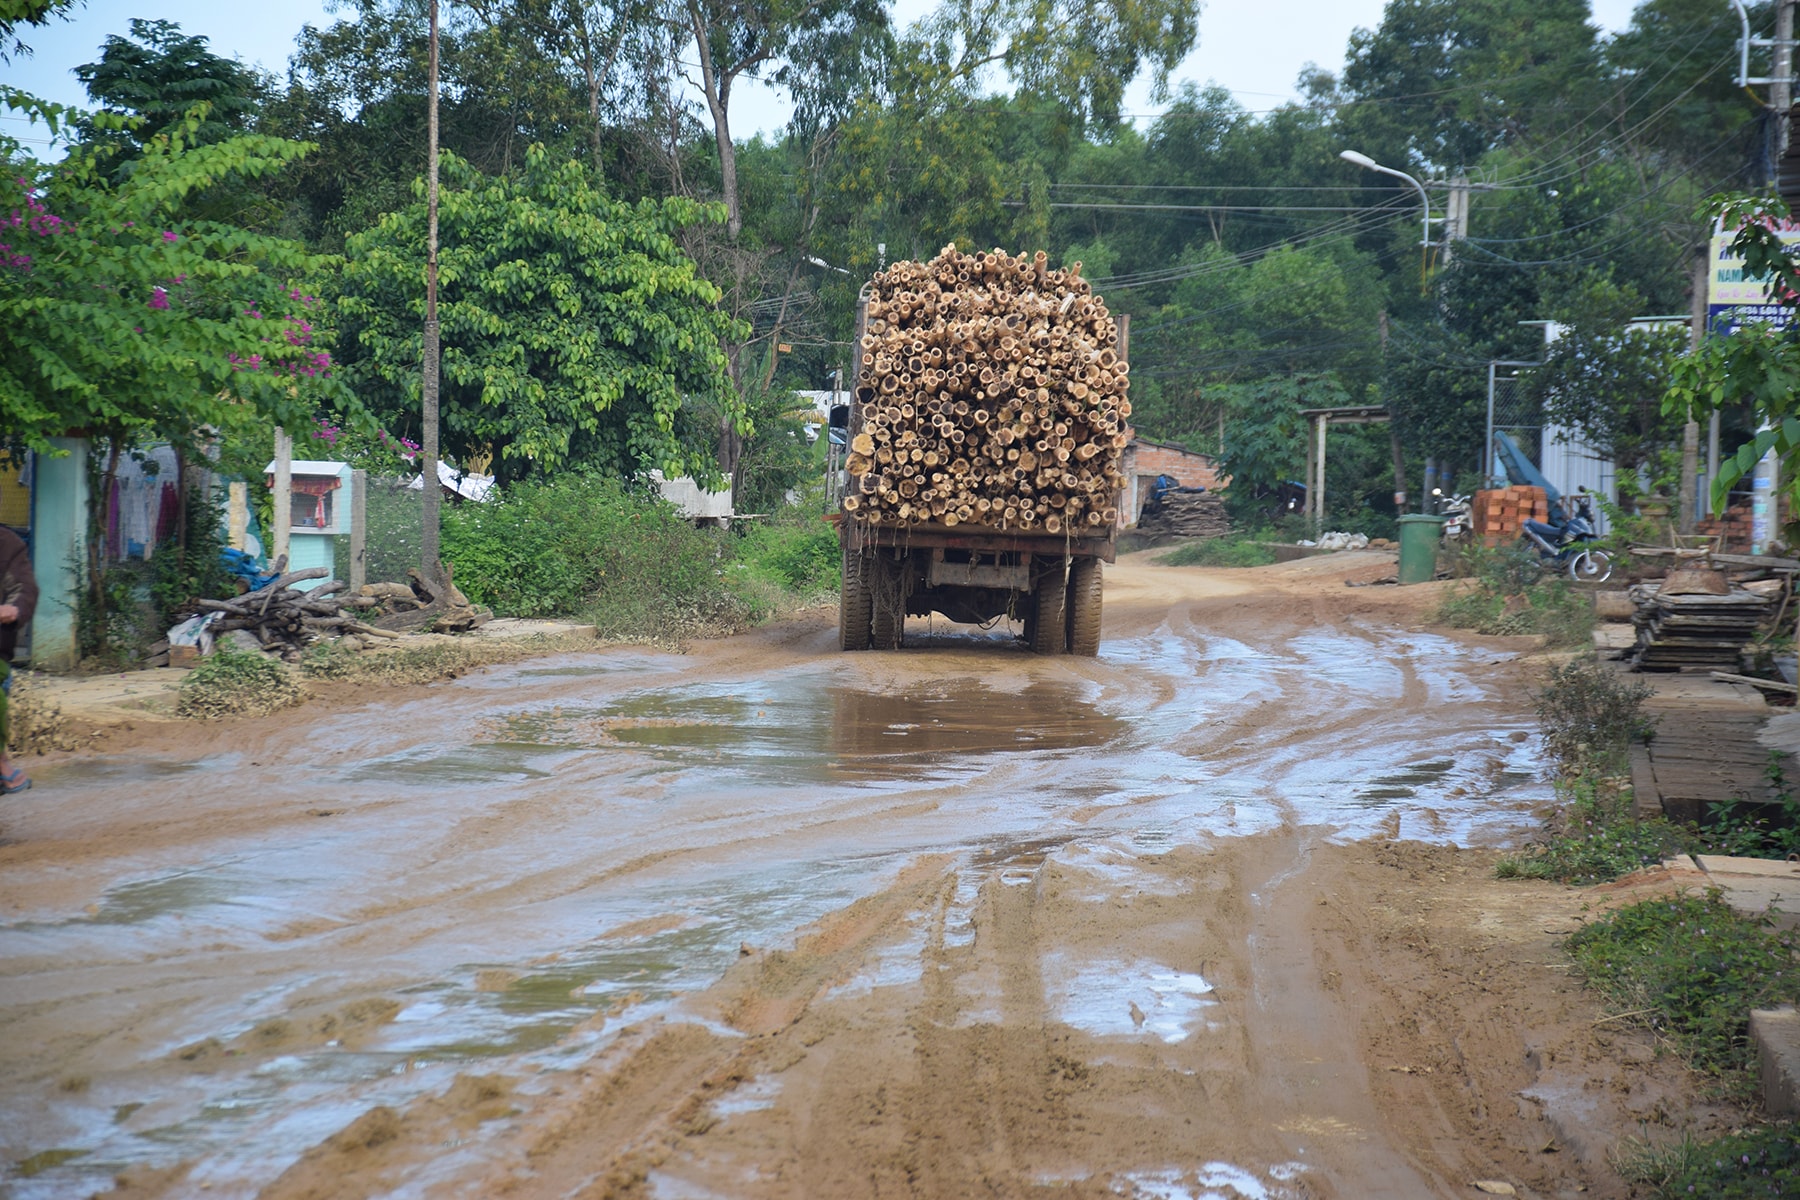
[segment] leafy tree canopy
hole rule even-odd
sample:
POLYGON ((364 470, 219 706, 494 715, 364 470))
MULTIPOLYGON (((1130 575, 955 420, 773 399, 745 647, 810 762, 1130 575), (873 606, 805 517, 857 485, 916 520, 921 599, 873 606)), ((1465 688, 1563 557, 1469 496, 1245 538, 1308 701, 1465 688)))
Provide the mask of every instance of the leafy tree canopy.
MULTIPOLYGON (((0 212, 9 212, 0 263, 0 427, 12 449, 47 450, 50 438, 81 433, 128 445, 162 439, 191 449, 198 439, 258 418, 296 425, 321 406, 356 413, 311 326, 309 295, 332 264, 293 242, 180 216, 184 200, 197 191, 276 172, 306 152, 303 145, 251 134, 195 146, 201 120, 195 116, 147 140, 132 176, 118 181, 106 174, 104 154, 79 148, 58 164, 47 165, 16 157, 0 187, 0 212)), ((42 111, 47 107, 15 91, 0 96, 15 111, 42 111)))
POLYGON ((129 37, 108 36, 98 61, 77 67, 75 73, 104 113, 141 118, 124 129, 90 128, 90 135, 103 141, 121 137, 135 147, 180 125, 189 144, 216 141, 244 129, 260 102, 261 82, 250 69, 210 52, 205 37, 186 35, 172 21, 131 19, 129 37), (189 119, 196 109, 205 112, 196 124, 189 119))
MULTIPOLYGON (((513 479, 578 465, 627 476, 657 468, 671 475, 713 476, 710 439, 720 417, 742 424, 742 406, 729 378, 721 342, 744 333, 718 311, 719 289, 700 276, 675 239, 687 225, 723 219, 719 208, 681 199, 625 203, 607 195, 580 161, 555 162, 542 147, 531 147, 519 172, 496 178, 483 176, 452 154, 444 156, 440 250, 443 445, 454 458, 490 453, 498 476, 513 479)), ((349 241, 349 259, 336 300, 346 371, 371 409, 395 432, 415 431, 420 402, 426 215, 422 184, 415 187, 415 202, 349 241)))

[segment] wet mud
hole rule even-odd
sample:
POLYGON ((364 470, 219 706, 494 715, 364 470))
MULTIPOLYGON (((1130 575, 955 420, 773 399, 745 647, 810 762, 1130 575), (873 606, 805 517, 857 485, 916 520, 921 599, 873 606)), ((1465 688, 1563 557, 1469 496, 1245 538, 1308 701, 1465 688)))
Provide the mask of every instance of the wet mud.
POLYGON ((905 653, 840 655, 824 623, 794 625, 669 654, 620 649, 501 667, 376 703, 303 710, 44 764, 29 803, 0 813, 0 1143, 8 1195, 410 1196, 1401 1196, 1450 1194, 1498 1173, 1545 1194, 1608 1192, 1605 1130, 1686 1104, 1677 1075, 1645 1071, 1597 1099, 1589 1085, 1607 1058, 1583 1029, 1586 1002, 1554 965, 1553 931, 1579 908, 1562 890, 1493 883, 1484 851, 1520 838, 1547 797, 1518 645, 1454 640, 1419 628, 1416 612, 1362 608, 1294 573, 1176 571, 1126 563, 1109 580, 1106 639, 1099 660, 1037 660, 1000 637, 911 625, 905 653))

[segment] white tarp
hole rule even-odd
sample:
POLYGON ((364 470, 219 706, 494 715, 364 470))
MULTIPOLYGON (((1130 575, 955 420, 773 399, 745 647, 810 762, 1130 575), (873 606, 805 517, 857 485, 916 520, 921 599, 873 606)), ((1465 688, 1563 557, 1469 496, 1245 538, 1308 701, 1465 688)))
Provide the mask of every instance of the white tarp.
MULTIPOLYGON (((494 486, 494 477, 474 474, 457 470, 440 458, 437 464, 440 483, 465 498, 484 503, 488 498, 494 486)), ((422 474, 413 478, 408 487, 413 490, 423 490, 422 474)))

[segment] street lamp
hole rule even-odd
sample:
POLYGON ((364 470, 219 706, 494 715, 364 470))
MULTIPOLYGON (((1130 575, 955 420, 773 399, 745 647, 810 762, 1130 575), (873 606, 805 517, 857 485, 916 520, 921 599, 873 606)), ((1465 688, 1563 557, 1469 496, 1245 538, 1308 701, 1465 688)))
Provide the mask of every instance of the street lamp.
POLYGON ((1428 195, 1419 180, 1407 173, 1381 165, 1366 155, 1353 150, 1342 150, 1339 157, 1343 160, 1364 168, 1404 180, 1412 184, 1419 194, 1423 205, 1422 234, 1422 266, 1421 271, 1422 293, 1425 289, 1425 283, 1430 241, 1430 216, 1428 195))

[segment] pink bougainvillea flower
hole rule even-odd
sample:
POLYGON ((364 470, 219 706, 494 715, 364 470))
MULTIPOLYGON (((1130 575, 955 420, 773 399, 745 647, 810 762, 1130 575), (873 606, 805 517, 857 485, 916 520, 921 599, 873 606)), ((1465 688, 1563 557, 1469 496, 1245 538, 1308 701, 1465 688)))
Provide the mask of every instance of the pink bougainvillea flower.
POLYGON ((165 243, 173 243, 177 241, 178 237, 177 232, 166 230, 162 234, 162 238, 165 243))
POLYGON ((155 286, 153 290, 153 294, 149 302, 149 306, 154 309, 165 310, 169 308, 169 302, 166 290, 160 286, 155 286))

